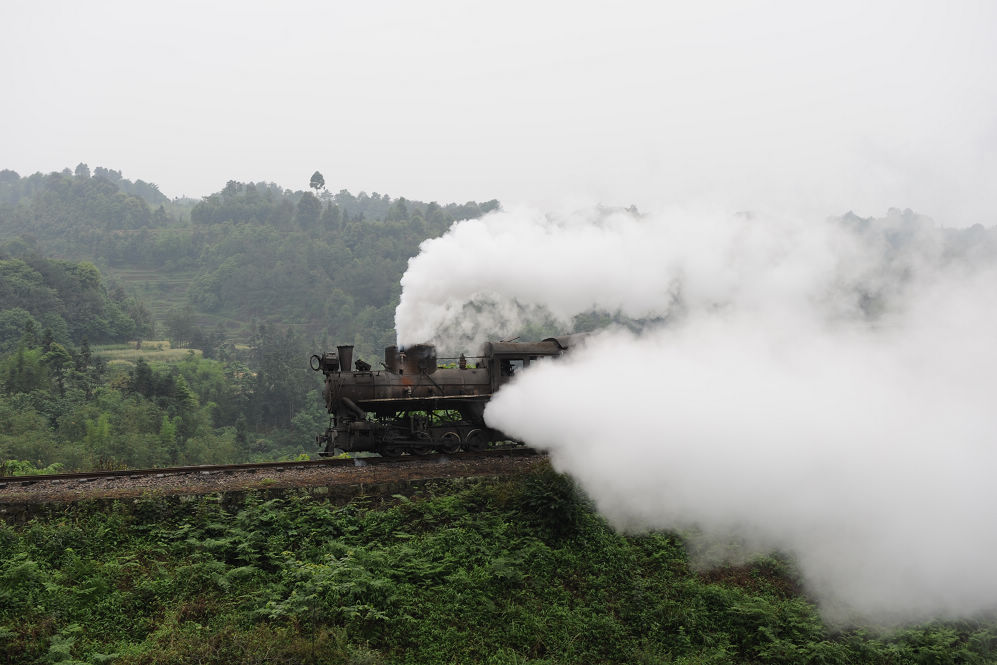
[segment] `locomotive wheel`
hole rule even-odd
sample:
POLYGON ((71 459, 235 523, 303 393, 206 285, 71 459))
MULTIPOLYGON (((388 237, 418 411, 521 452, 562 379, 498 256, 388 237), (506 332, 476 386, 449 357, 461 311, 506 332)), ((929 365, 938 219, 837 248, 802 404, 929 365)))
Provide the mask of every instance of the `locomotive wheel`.
POLYGON ((484 451, 488 446, 488 440, 484 431, 479 429, 475 429, 468 434, 464 442, 464 449, 473 452, 484 451))
POLYGON ((432 453, 434 446, 430 435, 425 431, 416 433, 416 437, 422 444, 409 448, 409 452, 414 455, 424 456, 432 453))
POLYGON ((395 446, 389 446, 381 449, 381 455, 387 457, 397 457, 402 455, 404 451, 403 447, 395 446))
POLYGON ((443 434, 436 446, 439 451, 446 454, 451 454, 455 453, 459 450, 461 443, 460 435, 454 431, 449 431, 443 434))

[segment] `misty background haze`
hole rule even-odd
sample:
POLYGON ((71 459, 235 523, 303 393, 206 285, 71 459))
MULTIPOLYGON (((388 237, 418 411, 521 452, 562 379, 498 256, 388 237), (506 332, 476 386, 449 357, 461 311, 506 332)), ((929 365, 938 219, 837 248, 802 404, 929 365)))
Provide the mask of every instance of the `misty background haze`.
POLYGON ((659 209, 663 204, 712 202, 725 208, 879 215, 889 207, 909 207, 951 226, 989 222, 997 205, 997 126, 994 119, 997 8, 989 2, 844 2, 818 6, 788 2, 738 3, 504 3, 499 7, 476 7, 457 2, 332 4, 309 2, 172 3, 161 8, 114 1, 85 5, 60 1, 48 3, 5 3, 0 10, 0 55, 6 64, 0 141, 6 169, 47 172, 83 162, 121 169, 127 177, 152 178, 167 195, 199 197, 218 190, 226 181, 274 181, 286 187, 302 187, 312 169, 321 169, 332 191, 369 189, 428 200, 499 200, 548 208, 581 201, 659 209))

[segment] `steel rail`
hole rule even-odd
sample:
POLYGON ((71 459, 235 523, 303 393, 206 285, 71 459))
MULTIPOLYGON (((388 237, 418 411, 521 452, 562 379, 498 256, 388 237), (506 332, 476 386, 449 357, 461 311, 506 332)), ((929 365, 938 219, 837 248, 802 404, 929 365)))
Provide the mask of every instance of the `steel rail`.
POLYGON ((499 457, 526 457, 544 454, 532 448, 520 446, 449 454, 437 453, 422 455, 405 455, 389 457, 333 458, 298 461, 246 463, 219 465, 203 465, 138 469, 104 470, 55 474, 0 476, 0 488, 10 484, 28 485, 43 481, 154 476, 225 473, 266 470, 281 472, 288 468, 364 466, 413 462, 452 461, 483 459, 499 457))

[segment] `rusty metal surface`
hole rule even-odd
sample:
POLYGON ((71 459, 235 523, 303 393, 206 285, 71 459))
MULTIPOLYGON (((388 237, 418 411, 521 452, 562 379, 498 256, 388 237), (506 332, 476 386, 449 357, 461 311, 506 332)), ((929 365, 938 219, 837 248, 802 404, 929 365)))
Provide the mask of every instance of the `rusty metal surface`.
POLYGON ((533 342, 491 342, 484 344, 473 366, 462 353, 455 366, 439 367, 435 346, 427 344, 385 347, 383 369, 373 370, 367 365, 358 363, 355 371, 350 363, 353 350, 351 346, 338 346, 337 353, 311 357, 312 368, 323 371, 325 378, 324 399, 331 418, 330 428, 318 438, 328 454, 335 450, 392 453, 407 451, 423 453, 434 450, 475 450, 496 441, 509 440, 508 436, 487 426, 483 418, 484 408, 492 395, 521 371, 528 371, 530 364, 545 358, 556 358, 578 343, 580 335, 570 335, 533 342))
POLYGON ((437 371, 437 356, 435 346, 428 344, 418 344, 398 349, 399 358, 398 371, 405 375, 432 374, 437 371))
POLYGON ((532 343, 506 342, 487 342, 482 347, 481 355, 487 358, 498 356, 506 356, 527 357, 533 355, 553 356, 560 355, 564 349, 556 340, 552 340, 532 343))
POLYGON ((558 344, 562 350, 567 350, 581 344, 592 333, 575 333, 573 334, 547 338, 542 341, 547 342, 551 342, 552 341, 558 344))

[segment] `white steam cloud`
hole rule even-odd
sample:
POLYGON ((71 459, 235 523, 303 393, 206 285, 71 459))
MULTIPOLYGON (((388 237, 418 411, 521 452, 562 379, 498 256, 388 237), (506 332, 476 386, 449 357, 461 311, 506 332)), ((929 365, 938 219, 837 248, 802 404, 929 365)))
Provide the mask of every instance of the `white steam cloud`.
POLYGON ((501 213, 457 224, 445 236, 425 243, 403 279, 404 292, 395 318, 401 344, 434 339, 452 345, 512 333, 536 317, 569 325, 573 317, 596 309, 627 320, 629 327, 601 331, 560 360, 532 367, 494 397, 485 414, 491 425, 550 452, 555 467, 576 477, 614 525, 628 530, 695 527, 719 539, 740 538, 757 548, 776 548, 796 556, 808 586, 828 614, 881 621, 964 616, 997 608, 997 573, 990 558, 997 549, 997 482, 997 411, 993 403, 997 381, 997 272, 993 236, 983 229, 944 230, 908 212, 870 223, 856 218, 808 222, 786 219, 681 212, 643 217, 623 211, 600 210, 551 217, 528 211, 501 213))

